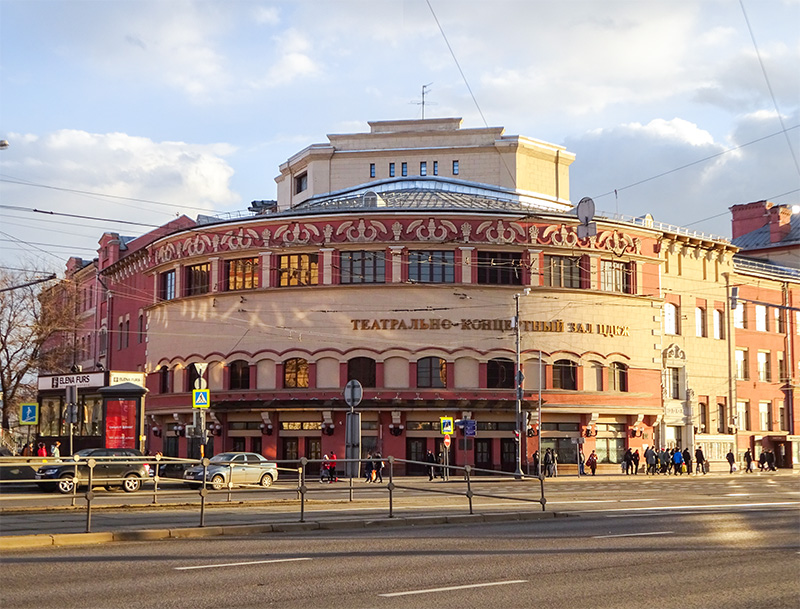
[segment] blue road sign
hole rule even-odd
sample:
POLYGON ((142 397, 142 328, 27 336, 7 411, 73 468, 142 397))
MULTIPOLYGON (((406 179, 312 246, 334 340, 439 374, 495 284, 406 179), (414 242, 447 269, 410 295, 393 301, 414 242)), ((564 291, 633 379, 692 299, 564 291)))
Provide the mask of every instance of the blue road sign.
POLYGON ((38 404, 34 403, 26 403, 21 405, 21 414, 19 424, 22 425, 38 425, 38 404))
POLYGON ((192 391, 193 399, 193 408, 209 408, 210 404, 210 389, 196 389, 192 391))
POLYGON ((477 437, 477 424, 476 420, 472 419, 468 419, 463 421, 464 427, 464 433, 465 437, 477 437))

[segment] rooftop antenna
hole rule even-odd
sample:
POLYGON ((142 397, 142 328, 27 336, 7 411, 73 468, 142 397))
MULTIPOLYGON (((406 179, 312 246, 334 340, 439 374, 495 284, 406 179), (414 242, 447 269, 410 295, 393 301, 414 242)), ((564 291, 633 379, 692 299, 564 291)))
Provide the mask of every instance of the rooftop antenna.
MULTIPOLYGON (((421 95, 421 101, 415 101, 409 102, 416 105, 420 105, 422 110, 422 120, 426 119, 425 118, 425 112, 426 100, 425 102, 426 93, 430 93, 430 86, 434 83, 429 83, 422 86, 421 95)), ((426 102, 430 105, 436 105, 431 102, 426 102)))

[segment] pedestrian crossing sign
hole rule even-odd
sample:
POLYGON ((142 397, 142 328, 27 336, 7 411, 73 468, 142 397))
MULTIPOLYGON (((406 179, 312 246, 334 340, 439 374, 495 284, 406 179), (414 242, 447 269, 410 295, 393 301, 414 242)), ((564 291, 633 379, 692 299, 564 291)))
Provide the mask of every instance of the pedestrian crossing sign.
POLYGON ((441 434, 446 435, 454 435, 454 421, 453 417, 440 417, 440 428, 441 434))
POLYGON ((209 408, 210 402, 210 393, 209 389, 194 389, 192 392, 193 408, 209 408))
POLYGON ((19 422, 20 425, 38 425, 38 403, 23 403, 21 406, 21 410, 19 422))

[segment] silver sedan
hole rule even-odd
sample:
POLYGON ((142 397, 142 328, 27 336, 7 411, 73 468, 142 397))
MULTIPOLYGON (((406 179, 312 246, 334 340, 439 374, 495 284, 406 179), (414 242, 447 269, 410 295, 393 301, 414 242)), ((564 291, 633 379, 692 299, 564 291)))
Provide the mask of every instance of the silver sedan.
MULTIPOLYGON (((214 490, 219 490, 229 486, 260 486, 267 489, 278 477, 278 469, 276 464, 270 462, 261 455, 256 453, 242 452, 227 452, 216 455, 210 459, 205 478, 205 483, 210 485, 214 490)), ((201 465, 189 467, 184 473, 184 480, 192 486, 196 488, 202 485, 204 469, 201 465)))

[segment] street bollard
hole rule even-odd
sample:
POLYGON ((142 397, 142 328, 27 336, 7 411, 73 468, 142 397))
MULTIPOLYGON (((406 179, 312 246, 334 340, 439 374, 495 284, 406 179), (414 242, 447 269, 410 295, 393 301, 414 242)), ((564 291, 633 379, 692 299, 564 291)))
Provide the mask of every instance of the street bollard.
POLYGON ((388 458, 389 464, 389 483, 387 486, 389 494, 389 518, 394 518, 393 509, 393 492, 394 488, 393 479, 393 472, 394 458, 391 454, 388 458))
MULTIPOLYGON (((90 458, 87 463, 89 468, 88 481, 88 489, 85 495, 87 503, 86 529, 86 533, 91 533, 91 504, 93 497, 93 470, 96 464, 95 459, 90 458)), ((77 487, 77 478, 74 483, 77 487)))
POLYGON ((200 489, 201 504, 200 521, 200 527, 205 527, 205 506, 206 498, 208 491, 206 480, 208 471, 208 467, 209 459, 207 458, 202 459, 203 471, 202 483, 200 489))
POLYGON ((469 464, 464 466, 465 473, 465 477, 467 486, 467 490, 466 495, 469 501, 469 512, 471 516, 473 513, 473 493, 471 489, 471 481, 470 477, 471 467, 469 464))
POLYGON ((305 522, 304 516, 305 502, 305 495, 307 490, 305 482, 305 467, 308 461, 304 456, 300 462, 299 472, 300 484, 298 490, 300 494, 300 523, 305 522))

